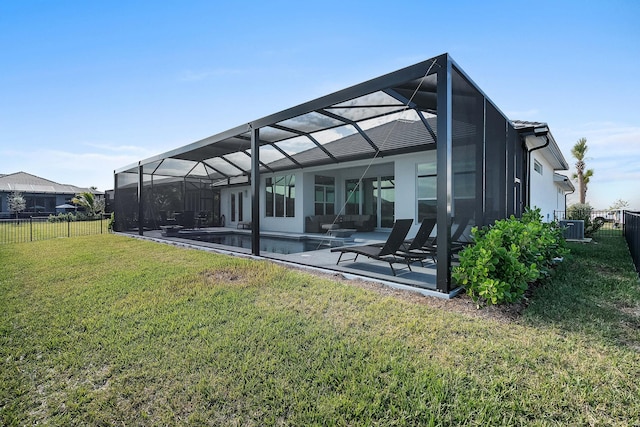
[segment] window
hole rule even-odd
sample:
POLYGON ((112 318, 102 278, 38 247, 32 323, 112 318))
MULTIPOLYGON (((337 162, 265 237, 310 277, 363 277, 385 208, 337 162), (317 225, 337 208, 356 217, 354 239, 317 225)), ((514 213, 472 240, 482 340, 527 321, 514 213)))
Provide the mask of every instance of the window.
POLYGON ((543 174, 543 168, 542 164, 538 162, 538 161, 534 159, 534 170, 541 175, 543 174))
POLYGON ((25 212, 55 212, 56 199, 55 196, 48 197, 46 196, 36 196, 24 195, 24 197, 26 204, 25 212))
POLYGON ((346 196, 345 213, 346 215, 360 214, 360 201, 361 185, 359 184, 359 180, 355 179, 345 180, 345 187, 347 198, 346 196))
POLYGON ((238 221, 243 221, 243 192, 239 192, 238 195, 238 221))
POLYGON ((422 222, 426 218, 435 218, 437 213, 437 169, 434 155, 433 161, 417 165, 417 193, 418 215, 418 222, 422 222))
POLYGON ((453 174, 453 195, 456 200, 465 199, 473 199, 476 197, 475 190, 476 192, 475 154, 474 150, 467 147, 458 147, 458 150, 455 150, 453 155, 454 157, 452 164, 453 174))
POLYGON ((235 200, 236 202, 236 197, 235 193, 231 193, 230 195, 231 215, 231 221, 234 222, 236 221, 236 205, 235 200))
POLYGON ((266 178, 265 183, 265 216, 270 217, 295 217, 295 175, 285 175, 266 178))
POLYGON ((315 215, 327 215, 334 214, 335 210, 335 181, 334 177, 328 177, 317 175, 315 177, 315 215))

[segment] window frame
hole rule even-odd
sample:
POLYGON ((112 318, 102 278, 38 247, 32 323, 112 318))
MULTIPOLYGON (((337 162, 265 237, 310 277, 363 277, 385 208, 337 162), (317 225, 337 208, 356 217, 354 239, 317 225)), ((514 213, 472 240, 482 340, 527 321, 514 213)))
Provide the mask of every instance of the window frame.
POLYGON ((284 175, 277 175, 265 178, 265 217, 280 218, 290 218, 295 217, 295 174, 288 174, 284 175))

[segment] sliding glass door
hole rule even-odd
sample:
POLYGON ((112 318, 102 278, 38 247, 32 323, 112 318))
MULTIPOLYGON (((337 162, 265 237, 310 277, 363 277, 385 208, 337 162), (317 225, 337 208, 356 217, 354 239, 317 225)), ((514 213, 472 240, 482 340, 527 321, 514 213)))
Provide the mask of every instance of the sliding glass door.
POLYGON ((375 177, 363 178, 360 182, 356 179, 345 181, 345 193, 347 198, 345 208, 345 214, 350 215, 372 215, 376 220, 376 227, 391 228, 394 222, 395 196, 394 176, 384 176, 382 177, 375 177))

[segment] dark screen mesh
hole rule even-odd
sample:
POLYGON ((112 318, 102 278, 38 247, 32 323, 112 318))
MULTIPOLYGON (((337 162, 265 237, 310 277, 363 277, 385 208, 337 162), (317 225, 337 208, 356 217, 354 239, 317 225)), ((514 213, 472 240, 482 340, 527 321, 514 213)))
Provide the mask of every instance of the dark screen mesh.
POLYGON ((492 224, 495 220, 503 218, 506 216, 507 193, 505 192, 506 186, 507 144, 507 121, 491 103, 487 101, 486 107, 485 172, 485 216, 484 220, 485 224, 492 224))
POLYGON ((452 69, 452 143, 453 203, 452 234, 457 224, 468 222, 471 226, 482 222, 483 203, 482 198, 483 151, 484 99, 481 93, 472 86, 457 70, 452 69))

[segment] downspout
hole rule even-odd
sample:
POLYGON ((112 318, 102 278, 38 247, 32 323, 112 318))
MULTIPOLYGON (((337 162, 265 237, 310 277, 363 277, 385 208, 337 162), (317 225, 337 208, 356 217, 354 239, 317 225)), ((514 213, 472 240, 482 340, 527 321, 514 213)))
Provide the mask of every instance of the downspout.
POLYGON ((567 206, 567 196, 571 194, 575 193, 575 189, 570 192, 565 192, 564 197, 565 218, 566 218, 567 206))
POLYGON ((526 140, 526 136, 525 138, 524 147, 527 153, 527 162, 526 169, 527 167, 526 180, 527 191, 526 200, 526 206, 531 208, 530 203, 530 181, 531 183, 530 173, 531 167, 530 169, 531 152, 542 149, 547 147, 550 143, 549 138, 546 131, 544 134, 539 135, 535 133, 534 129, 534 136, 544 136, 546 140, 546 143, 540 146, 531 149, 527 149, 526 140))

